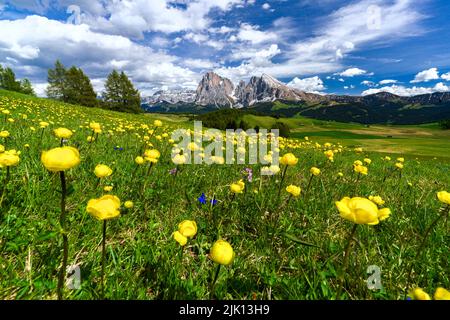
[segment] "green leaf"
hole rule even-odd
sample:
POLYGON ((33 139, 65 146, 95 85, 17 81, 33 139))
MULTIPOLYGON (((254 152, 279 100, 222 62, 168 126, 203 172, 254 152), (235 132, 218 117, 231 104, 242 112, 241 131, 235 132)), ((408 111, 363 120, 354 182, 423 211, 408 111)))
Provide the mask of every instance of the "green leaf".
POLYGON ((51 231, 50 232, 46 232, 40 235, 39 236, 37 239, 39 241, 43 241, 51 239, 55 237, 58 233, 59 232, 51 231))
POLYGON ((283 233, 282 235, 291 240, 295 242, 306 246, 315 247, 319 248, 319 246, 303 241, 292 235, 287 233, 283 233))

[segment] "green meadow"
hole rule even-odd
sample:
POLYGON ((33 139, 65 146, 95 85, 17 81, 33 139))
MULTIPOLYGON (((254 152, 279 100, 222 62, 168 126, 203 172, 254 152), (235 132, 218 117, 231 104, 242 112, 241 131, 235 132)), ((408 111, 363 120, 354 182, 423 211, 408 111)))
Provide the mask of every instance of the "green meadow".
MULTIPOLYGON (((67 264, 80 270, 79 287, 63 286, 62 299, 288 299, 403 300, 418 286, 432 296, 439 287, 450 289, 449 204, 438 198, 437 192, 450 191, 450 132, 441 130, 435 125, 411 126, 369 126, 319 121, 305 118, 278 119, 291 127, 292 138, 280 140, 280 157, 291 152, 299 161, 288 166, 281 164, 271 177, 260 175, 262 164, 207 165, 173 164, 170 153, 178 142, 170 140, 173 130, 194 127, 187 117, 159 114, 127 114, 94 108, 81 107, 0 90, 1 134, 0 143, 8 154, 19 157, 18 163, 0 168, 1 205, 0 218, 0 299, 57 299, 58 281, 67 237, 67 264), (66 188, 62 188, 61 174, 49 171, 41 160, 42 152, 60 147, 61 143, 79 150, 80 163, 64 171, 66 188), (375 212, 375 224, 356 223, 343 216, 335 203, 346 197, 366 198, 379 195, 384 203, 370 202, 370 213, 375 212), (120 200, 120 215, 110 220, 98 221, 87 211, 88 201, 112 194, 120 200), (235 255, 228 265, 221 265, 211 252, 212 246, 219 238, 228 241, 235 255), (173 238, 183 220, 196 221, 195 234, 182 245, 173 238), (100 163, 112 168, 112 175, 99 179, 93 171, 100 163), (55 135, 54 128, 72 129, 71 137, 63 141, 55 135), (289 193, 285 188, 291 185, 302 188, 298 196, 289 193), (231 186, 242 180, 243 191, 234 193, 231 186), (159 150, 160 157, 149 157, 145 150, 159 150), (101 132, 92 131, 94 121, 101 126, 101 132), (310 172, 313 166, 321 170, 316 176, 310 172), (376 215, 388 208, 389 216, 376 215), (125 208, 125 201, 131 201, 134 206, 125 208), (146 158, 140 165, 136 161, 136 157, 146 158), (332 151, 333 162, 324 153, 332 151), (373 265, 381 272, 372 275, 373 265), (368 174, 358 172, 362 165, 368 174), (62 210, 66 218, 61 225, 62 210)), ((244 115, 250 124, 268 128, 277 120, 270 117, 244 115)), ((194 141, 199 148, 209 145, 206 141, 194 141)))

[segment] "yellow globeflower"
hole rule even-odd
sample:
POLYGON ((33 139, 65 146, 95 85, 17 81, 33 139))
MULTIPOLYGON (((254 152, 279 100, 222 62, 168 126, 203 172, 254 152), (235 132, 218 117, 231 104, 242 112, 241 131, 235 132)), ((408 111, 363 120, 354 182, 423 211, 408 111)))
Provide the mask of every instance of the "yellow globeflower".
POLYGON ((294 154, 290 153, 288 153, 284 155, 280 158, 280 163, 284 165, 293 166, 297 164, 298 162, 298 158, 296 158, 294 154))
POLYGON ((223 265, 228 265, 232 263, 234 259, 235 255, 235 254, 232 247, 231 246, 227 241, 223 240, 217 240, 213 245, 210 251, 210 259, 216 263, 223 265))
POLYGON ((46 169, 53 172, 64 171, 68 169, 72 168, 76 166, 80 163, 80 156, 78 150, 72 147, 64 146, 66 147, 60 147, 52 149, 47 151, 43 151, 41 156, 41 160, 46 169))
POLYGON ((369 200, 373 201, 375 203, 380 206, 384 204, 386 202, 379 196, 369 196, 369 200))
POLYGON ((120 200, 118 197, 111 195, 105 195, 100 198, 96 199, 92 199, 88 201, 87 208, 86 207, 87 212, 91 214, 95 218, 98 220, 106 220, 114 218, 120 215, 120 200))
POLYGON ((399 168, 397 169, 402 170, 404 166, 402 162, 398 162, 395 164, 396 168, 399 168))
POLYGON ((188 238, 192 238, 196 235, 197 231, 197 226, 195 221, 187 220, 183 220, 178 226, 179 230, 178 231, 184 236, 188 238))
POLYGON ((299 196, 301 192, 301 188, 297 186, 293 185, 290 185, 286 187, 286 191, 292 195, 292 196, 297 197, 299 196))
POLYGON ((106 186, 102 189, 106 192, 108 192, 112 191, 113 187, 114 186, 106 186))
POLYGON ((354 167, 354 171, 361 174, 366 175, 368 174, 368 168, 366 166, 360 165, 355 165, 354 167))
POLYGON ((441 191, 437 193, 438 200, 446 204, 450 205, 450 193, 446 191, 441 191))
POLYGON ((179 231, 175 231, 173 234, 173 238, 182 246, 186 245, 187 241, 187 237, 183 236, 179 231))
POLYGON ((89 125, 90 128, 95 131, 101 131, 101 125, 99 123, 95 122, 91 122, 89 125))
POLYGON ((319 168, 315 167, 312 167, 310 170, 311 174, 315 176, 321 175, 320 174, 321 172, 319 168))
POLYGON ((389 217, 391 211, 387 208, 382 209, 378 209, 377 205, 373 202, 368 199, 359 197, 349 198, 350 197, 345 197, 340 201, 335 202, 336 206, 340 213, 341 217, 357 224, 361 224, 376 225, 381 221, 389 217))
POLYGON ((425 291, 420 288, 417 288, 412 291, 412 295, 414 300, 431 300, 430 296, 425 291))
POLYGON ((154 124, 155 127, 161 127, 163 125, 162 121, 158 120, 155 120, 153 124, 154 124))
POLYGON ((438 288, 437 288, 434 295, 434 299, 437 300, 450 300, 450 291, 447 290, 441 287, 440 287, 438 288))
POLYGON ((368 158, 366 158, 365 157, 364 162, 369 165, 372 163, 372 160, 368 158))
POLYGON ((176 154, 178 155, 176 155, 172 158, 172 162, 177 165, 185 164, 187 162, 187 158, 186 155, 176 154))
POLYGON ((61 139, 69 139, 73 134, 74 133, 70 130, 66 128, 58 128, 54 130, 54 132, 55 136, 61 139))
POLYGON ((126 201, 124 204, 125 208, 130 209, 134 207, 134 203, 131 201, 126 201))
POLYGON ((242 179, 235 183, 232 183, 230 187, 231 192, 236 194, 237 193, 242 193, 245 187, 245 184, 242 179))
POLYGON ((102 178, 110 176, 112 173, 112 169, 106 165, 100 164, 96 166, 94 170, 95 175, 99 178, 102 178))
POLYGON ((47 127, 48 125, 49 127, 49 123, 47 122, 41 121, 39 124, 42 129, 47 127))
POLYGON ((152 163, 157 163, 160 156, 160 152, 159 151, 155 149, 150 149, 152 150, 147 150, 144 152, 145 160, 148 161, 152 163))
POLYGON ((6 130, 2 130, 4 131, 0 131, 0 136, 1 138, 5 138, 9 137, 10 133, 6 130))
POLYGON ((15 166, 19 163, 20 159, 16 151, 14 150, 10 150, 2 153, 0 153, 0 167, 6 167, 15 166))
POLYGON ((5 147, 4 146, 0 144, 0 153, 3 153, 5 151, 5 147))
POLYGON ((139 156, 138 155, 135 159, 135 162, 139 165, 143 164, 145 161, 143 157, 139 156))

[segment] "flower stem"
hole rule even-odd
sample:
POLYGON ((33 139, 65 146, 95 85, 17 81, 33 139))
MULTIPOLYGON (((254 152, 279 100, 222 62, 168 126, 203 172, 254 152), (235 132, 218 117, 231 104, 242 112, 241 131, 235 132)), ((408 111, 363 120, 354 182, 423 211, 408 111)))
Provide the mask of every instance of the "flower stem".
POLYGON ((64 171, 60 171, 61 189, 61 213, 59 221, 62 232, 63 242, 63 254, 62 265, 59 274, 57 290, 58 300, 63 300, 63 285, 64 287, 66 269, 68 257, 68 239, 65 227, 66 212, 65 208, 66 194, 67 190, 65 176, 64 171))
POLYGON ((341 272, 340 279, 340 286, 338 290, 337 298, 340 298, 342 289, 344 285, 344 275, 346 271, 348 263, 349 252, 353 237, 356 231, 357 225, 355 223, 348 238, 346 247, 344 253, 344 259, 341 272))
POLYGON ((211 300, 214 296, 214 290, 216 282, 217 281, 221 266, 219 263, 216 269, 215 274, 215 275, 212 282, 211 281, 210 298, 211 300))
POLYGON ((279 187, 277 198, 277 204, 280 198, 280 195, 283 184, 286 174, 288 166, 289 165, 285 165, 285 167, 283 171, 282 176, 279 187))
POLYGON ((101 296, 103 300, 104 298, 104 280, 105 262, 106 252, 105 248, 106 242, 106 234, 107 220, 103 220, 103 224, 102 241, 102 249, 101 268, 101 296))
POLYGON ((0 208, 2 204, 6 193, 7 191, 7 185, 9 181, 10 177, 10 168, 11 167, 7 166, 6 176, 4 180, 3 185, 2 194, 0 200, 0 208))

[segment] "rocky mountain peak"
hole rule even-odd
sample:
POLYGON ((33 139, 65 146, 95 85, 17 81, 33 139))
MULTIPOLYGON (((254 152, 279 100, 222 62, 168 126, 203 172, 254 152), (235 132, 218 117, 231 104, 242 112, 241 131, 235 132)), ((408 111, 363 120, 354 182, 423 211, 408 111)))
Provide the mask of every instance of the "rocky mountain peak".
POLYGON ((209 72, 204 75, 197 88, 196 92, 196 96, 195 100, 197 104, 204 105, 216 105, 217 107, 224 106, 228 106, 232 107, 235 102, 233 98, 234 85, 229 79, 222 77, 217 74, 213 72, 209 72))

